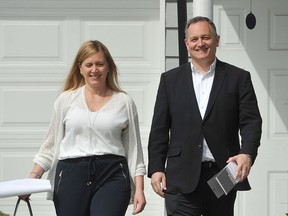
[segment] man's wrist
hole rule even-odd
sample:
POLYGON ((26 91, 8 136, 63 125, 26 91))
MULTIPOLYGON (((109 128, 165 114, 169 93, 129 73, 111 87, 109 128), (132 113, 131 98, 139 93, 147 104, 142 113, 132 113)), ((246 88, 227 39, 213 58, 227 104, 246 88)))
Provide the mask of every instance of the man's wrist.
POLYGON ((247 153, 246 155, 251 159, 252 159, 252 156, 251 155, 247 153))

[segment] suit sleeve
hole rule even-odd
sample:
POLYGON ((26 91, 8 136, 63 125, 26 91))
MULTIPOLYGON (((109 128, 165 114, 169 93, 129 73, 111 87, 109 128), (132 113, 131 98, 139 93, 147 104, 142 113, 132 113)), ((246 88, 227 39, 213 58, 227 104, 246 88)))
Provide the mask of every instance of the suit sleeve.
POLYGON ((161 77, 155 104, 154 111, 148 145, 148 177, 151 177, 152 174, 156 172, 165 172, 165 165, 168 148, 169 140, 170 121, 171 122, 169 111, 169 101, 167 91, 167 87, 165 81, 165 72, 161 76, 161 77))
POLYGON ((240 153, 244 153, 252 155, 253 163, 256 158, 259 145, 260 147, 260 142, 262 130, 262 119, 259 110, 257 100, 254 89, 252 83, 250 73, 247 74, 240 84, 239 105, 239 121, 241 140, 241 149, 240 153))

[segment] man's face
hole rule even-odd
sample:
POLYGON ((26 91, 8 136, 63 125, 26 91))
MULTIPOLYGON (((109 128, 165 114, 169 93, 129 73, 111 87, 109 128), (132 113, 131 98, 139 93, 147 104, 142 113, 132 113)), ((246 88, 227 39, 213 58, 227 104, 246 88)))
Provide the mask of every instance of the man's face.
POLYGON ((189 51, 193 63, 200 64, 210 64, 214 61, 216 53, 216 50, 219 45, 219 41, 220 37, 217 35, 213 34, 212 28, 207 21, 201 21, 190 25, 187 31, 187 35, 185 41, 186 46, 188 51, 189 51))

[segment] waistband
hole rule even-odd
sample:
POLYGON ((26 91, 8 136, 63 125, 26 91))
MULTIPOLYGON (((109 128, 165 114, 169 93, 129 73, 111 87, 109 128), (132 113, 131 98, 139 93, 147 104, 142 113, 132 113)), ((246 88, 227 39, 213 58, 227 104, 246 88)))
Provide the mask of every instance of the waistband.
MULTIPOLYGON (((58 162, 70 163, 74 164, 83 162, 87 162, 87 170, 88 180, 86 184, 88 186, 90 186, 92 183, 92 177, 99 168, 96 161, 99 160, 108 160, 105 162, 110 163, 115 160, 115 162, 119 160, 121 161, 125 159, 125 160, 127 159, 123 156, 116 155, 110 154, 106 154, 108 155, 96 155, 84 157, 72 158, 61 160, 58 162)), ((121 162, 120 164, 122 164, 121 162)))
POLYGON ((110 154, 106 154, 108 155, 96 155, 83 157, 71 158, 61 160, 61 161, 69 163, 72 163, 85 162, 85 161, 89 162, 93 160, 110 159, 115 159, 126 158, 123 156, 116 155, 110 154))

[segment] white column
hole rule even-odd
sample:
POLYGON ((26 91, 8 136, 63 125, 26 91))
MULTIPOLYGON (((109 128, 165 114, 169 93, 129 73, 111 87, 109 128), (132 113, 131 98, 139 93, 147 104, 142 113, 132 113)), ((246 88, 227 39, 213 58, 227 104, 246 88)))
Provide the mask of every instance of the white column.
POLYGON ((207 17, 212 20, 213 20, 213 0, 193 0, 193 17, 199 16, 203 16, 207 17))

